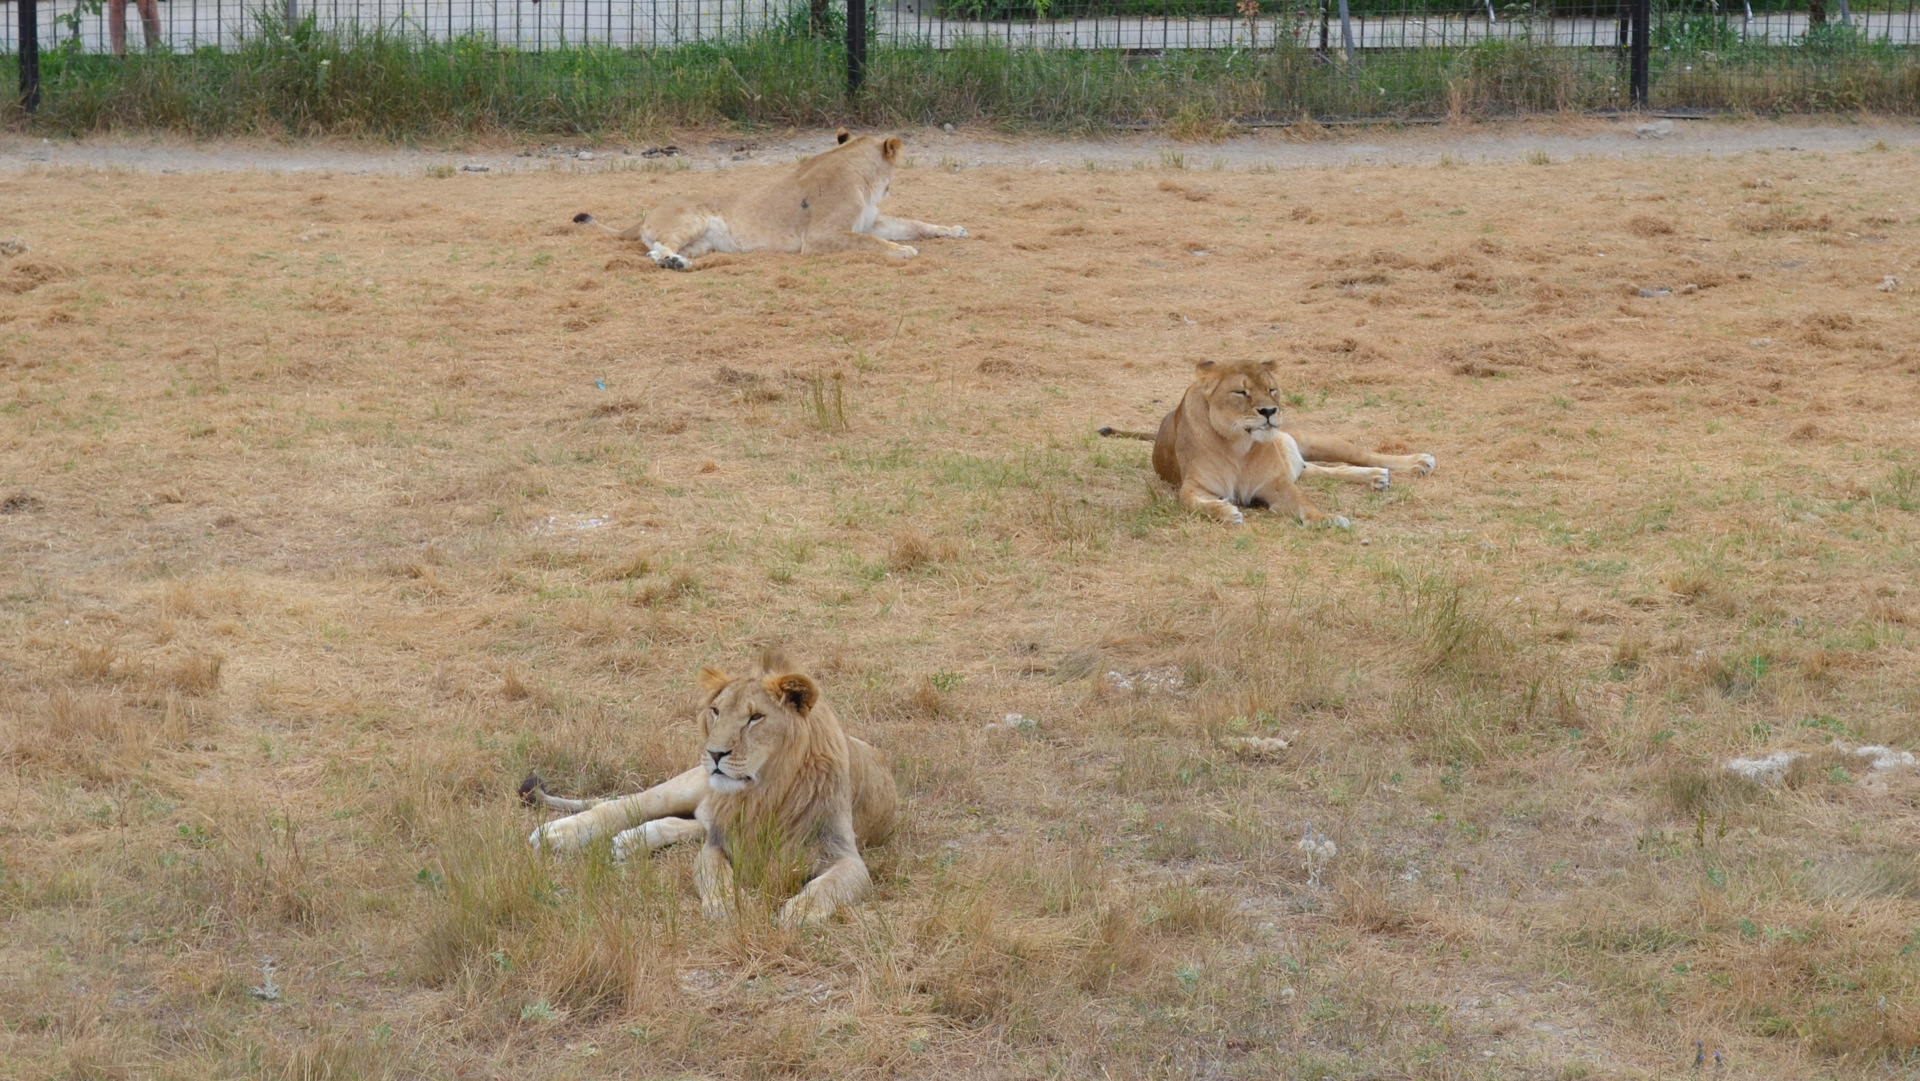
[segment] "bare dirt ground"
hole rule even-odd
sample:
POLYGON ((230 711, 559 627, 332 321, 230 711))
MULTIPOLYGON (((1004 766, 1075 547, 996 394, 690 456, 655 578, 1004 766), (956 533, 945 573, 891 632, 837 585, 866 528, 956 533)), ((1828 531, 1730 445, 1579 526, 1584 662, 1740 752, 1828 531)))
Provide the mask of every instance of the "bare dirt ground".
POLYGON ((713 256, 682 276, 566 219, 582 208, 619 222, 716 166, 778 161, 823 136, 700 142, 687 159, 375 153, 340 148, 8 144, 0 177, 0 234, 31 245, 0 263, 0 1077, 1856 1077, 1909 1076, 1920 1053, 1919 691, 1920 143, 1912 126, 1686 125, 1663 141, 1583 122, 1288 141, 1043 143, 918 132, 892 209, 975 231, 903 263, 876 257, 713 256), (531 857, 512 787, 529 767, 583 794, 651 783, 693 760, 693 673, 779 644, 811 666, 848 726, 892 755, 910 808, 906 831, 872 856, 877 898, 823 930, 777 930, 757 895, 727 924, 701 920, 682 850, 631 865, 531 857), (1313 490, 1356 528, 1322 532, 1261 515, 1237 531, 1182 514, 1148 470, 1146 445, 1097 439, 1095 426, 1151 427, 1204 357, 1277 358, 1293 424, 1439 457, 1432 477, 1313 490), (1339 850, 1315 869, 1296 845, 1310 824, 1339 850))
MULTIPOLYGON (((1844 152, 1879 143, 1903 147, 1920 145, 1920 126, 1905 120, 1864 119, 1850 124, 1674 119, 1671 131, 1653 137, 1637 133, 1647 119, 1545 118, 1438 128, 1425 125, 1263 129, 1217 142, 1180 141, 1157 135, 1085 139, 1003 136, 975 129, 905 131, 916 155, 968 166, 1127 166, 1161 163, 1161 155, 1181 155, 1192 168, 1222 163, 1226 168, 1436 164, 1443 156, 1460 163, 1518 161, 1542 152, 1557 160, 1719 157, 1761 151, 1844 152)), ((418 175, 431 167, 485 167, 487 172, 565 170, 584 172, 622 171, 650 162, 672 161, 691 168, 723 168, 780 163, 818 152, 829 132, 785 131, 752 134, 696 132, 654 143, 563 142, 507 147, 485 145, 438 148, 248 142, 199 143, 169 138, 123 137, 60 141, 0 135, 0 170, 69 167, 167 173, 236 172, 418 175), (670 159, 656 153, 669 145, 676 152, 670 159)))

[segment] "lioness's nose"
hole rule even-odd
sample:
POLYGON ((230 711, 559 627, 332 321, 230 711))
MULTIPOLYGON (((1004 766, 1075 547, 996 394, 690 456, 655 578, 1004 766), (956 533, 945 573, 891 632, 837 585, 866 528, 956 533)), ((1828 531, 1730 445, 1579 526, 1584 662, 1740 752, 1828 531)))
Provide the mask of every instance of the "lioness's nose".
POLYGON ((1270 419, 1276 415, 1278 411, 1277 406, 1263 406, 1257 408, 1257 412, 1264 417, 1270 419))
POLYGON ((730 754, 730 750, 721 750, 717 751, 709 749, 709 753, 713 760, 714 766, 718 767, 724 758, 730 754))

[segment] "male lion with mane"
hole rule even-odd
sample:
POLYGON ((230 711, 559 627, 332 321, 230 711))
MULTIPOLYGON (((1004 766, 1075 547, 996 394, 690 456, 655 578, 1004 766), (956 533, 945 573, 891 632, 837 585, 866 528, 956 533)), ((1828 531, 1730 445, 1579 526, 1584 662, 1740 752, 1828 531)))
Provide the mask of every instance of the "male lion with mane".
POLYGON ((583 212, 573 219, 575 223, 595 225, 624 240, 641 240, 656 265, 674 270, 688 270, 690 261, 708 253, 875 251, 909 259, 919 250, 902 242, 937 237, 966 238, 967 229, 879 215, 878 205, 888 193, 893 171, 904 144, 898 137, 852 136, 842 127, 834 149, 801 161, 790 171, 759 190, 729 195, 689 195, 670 198, 626 230, 615 230, 583 212))
POLYGON ((897 794, 891 771, 874 746, 846 735, 813 680, 769 653, 746 676, 737 679, 711 668, 700 669, 705 760, 698 766, 640 793, 603 801, 566 800, 546 794, 537 775, 529 775, 519 791, 526 803, 574 813, 540 826, 528 839, 534 847, 560 851, 581 849, 612 833, 615 858, 704 836, 693 873, 705 915, 717 919, 729 913, 734 895, 733 864, 740 839, 766 829, 778 840, 800 847, 809 864, 807 884, 781 910, 783 924, 819 921, 867 896, 872 884, 859 847, 884 842, 897 825, 897 794))
POLYGON ((1389 487, 1392 470, 1406 469, 1423 476, 1436 465, 1432 454, 1392 455, 1373 453, 1336 438, 1281 429, 1279 421, 1280 395, 1272 361, 1207 361, 1198 363, 1196 377, 1176 407, 1165 416, 1156 434, 1101 427, 1099 435, 1153 440, 1152 462, 1157 474, 1178 490, 1182 505, 1224 524, 1244 525, 1243 507, 1265 507, 1308 523, 1350 528, 1347 518, 1325 514, 1310 501, 1295 482, 1305 477, 1331 477, 1364 482, 1379 490, 1389 487))

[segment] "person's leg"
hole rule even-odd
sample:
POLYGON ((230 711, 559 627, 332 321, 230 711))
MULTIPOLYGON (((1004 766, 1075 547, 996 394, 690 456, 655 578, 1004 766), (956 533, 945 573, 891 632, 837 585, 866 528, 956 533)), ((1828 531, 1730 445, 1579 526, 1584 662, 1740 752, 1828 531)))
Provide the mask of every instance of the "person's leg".
POLYGON ((147 49, 154 50, 160 47, 162 39, 162 32, 158 8, 158 0, 136 0, 142 20, 147 49))
POLYGON ((109 36, 113 55, 124 57, 126 52, 126 23, 125 0, 105 0, 107 11, 109 36))

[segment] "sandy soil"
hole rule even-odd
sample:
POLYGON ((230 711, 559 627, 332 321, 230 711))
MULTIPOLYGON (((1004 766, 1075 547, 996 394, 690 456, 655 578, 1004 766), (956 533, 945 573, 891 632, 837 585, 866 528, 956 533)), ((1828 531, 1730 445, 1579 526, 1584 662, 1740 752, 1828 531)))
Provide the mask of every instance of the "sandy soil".
MULTIPOLYGON (((1229 168, 1433 164, 1443 155, 1470 162, 1516 161, 1541 150, 1558 160, 1716 157, 1767 150, 1840 153, 1881 142, 1904 147, 1920 143, 1920 126, 1908 121, 1865 120, 1848 124, 1675 119, 1672 132, 1654 138, 1636 134, 1649 120, 1550 119, 1452 126, 1326 128, 1307 139, 1293 129, 1269 129, 1215 143, 1181 142, 1153 135, 1093 140, 1002 136, 973 130, 905 132, 916 154, 978 166, 1108 165, 1159 164, 1162 154, 1182 154, 1191 168, 1220 162, 1229 168)), ((567 170, 593 172, 632 168, 653 145, 568 143, 509 148, 437 149, 102 138, 57 141, 0 135, 0 169, 28 169, 37 165, 121 169, 166 173, 254 171, 272 173, 411 174, 436 166, 484 166, 490 171, 567 170)), ((681 164, 704 169, 787 161, 815 152, 829 138, 825 131, 745 135, 694 133, 671 140, 681 164)))

